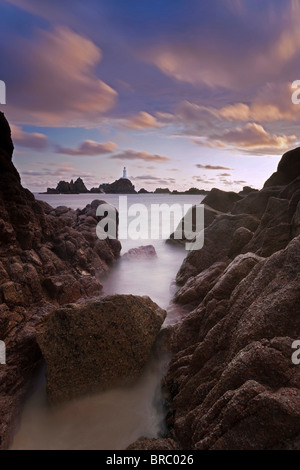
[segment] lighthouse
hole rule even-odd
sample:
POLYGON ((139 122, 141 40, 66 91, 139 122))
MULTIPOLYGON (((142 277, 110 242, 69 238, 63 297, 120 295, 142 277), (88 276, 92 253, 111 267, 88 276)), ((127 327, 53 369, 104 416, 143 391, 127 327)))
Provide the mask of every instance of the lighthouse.
POLYGON ((124 167, 123 172, 123 177, 121 178, 126 179, 127 179, 127 174, 126 167, 124 167))

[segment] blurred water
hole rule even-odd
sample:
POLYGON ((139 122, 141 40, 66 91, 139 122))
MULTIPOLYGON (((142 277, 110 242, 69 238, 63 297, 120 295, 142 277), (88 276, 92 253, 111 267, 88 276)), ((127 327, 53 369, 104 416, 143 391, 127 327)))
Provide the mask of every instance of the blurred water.
MULTIPOLYGON (((117 389, 80 399, 56 408, 49 408, 46 398, 44 373, 38 378, 35 389, 24 408, 20 428, 14 439, 12 449, 94 449, 119 450, 125 448, 140 436, 157 437, 164 431, 164 413, 162 395, 160 384, 166 368, 168 358, 165 354, 154 352, 140 378, 135 385, 129 388, 117 389)), ((148 259, 120 259, 106 276, 101 281, 104 287, 104 294, 125 294, 148 295, 163 308, 167 309, 168 314, 164 326, 177 322, 186 313, 183 309, 170 303, 175 291, 175 276, 186 254, 184 250, 166 244, 164 240, 122 240, 122 254, 134 247, 151 244, 156 247, 157 257, 148 259)), ((95 199, 101 199, 118 207, 119 195, 87 195, 36 195, 36 197, 45 201, 55 207, 65 205, 74 209, 83 207, 95 199)), ((149 209, 151 204, 193 204, 200 203, 204 197, 194 196, 150 195, 128 195, 128 203, 144 203, 149 209)))

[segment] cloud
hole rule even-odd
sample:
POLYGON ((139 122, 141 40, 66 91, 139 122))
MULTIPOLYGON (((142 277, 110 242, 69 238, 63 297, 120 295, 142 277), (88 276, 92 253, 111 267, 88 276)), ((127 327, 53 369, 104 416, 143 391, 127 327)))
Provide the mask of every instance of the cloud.
POLYGON ((225 131, 223 134, 214 134, 210 136, 210 141, 220 140, 224 143, 234 146, 238 148, 253 152, 280 153, 296 143, 297 137, 294 135, 281 135, 271 134, 266 131, 262 125, 254 123, 248 123, 245 127, 240 127, 225 131))
POLYGON ((23 39, 19 44, 13 43, 11 52, 15 63, 14 74, 23 79, 10 88, 11 100, 7 109, 15 121, 42 126, 63 126, 70 127, 79 125, 86 126, 94 126, 101 121, 102 116, 116 104, 117 92, 97 77, 94 70, 102 58, 102 51, 91 40, 65 27, 58 27, 51 31, 40 31, 32 41, 23 39), (24 61, 24 49, 26 53, 26 61, 24 61))
POLYGON ((143 151, 125 150, 124 152, 110 156, 111 159, 126 160, 141 160, 145 161, 150 162, 164 163, 170 160, 170 158, 165 156, 163 156, 156 154, 152 154, 143 151))
POLYGON ((293 91, 292 84, 287 82, 285 83, 269 83, 267 84, 257 91, 250 104, 246 104, 241 102, 227 105, 218 110, 209 107, 209 111, 217 117, 232 121, 258 121, 263 122, 286 121, 294 121, 300 118, 300 106, 294 105, 291 99, 293 91))
POLYGON ((133 116, 126 119, 122 121, 122 126, 128 128, 128 129, 139 130, 152 128, 156 128, 160 127, 155 117, 148 113, 143 111, 133 116))
POLYGON ((237 13, 232 8, 226 11, 224 4, 218 8, 218 15, 207 17, 207 24, 197 28, 191 20, 189 34, 179 35, 169 31, 159 43, 148 50, 145 56, 166 75, 178 81, 196 85, 205 85, 211 88, 219 87, 232 90, 242 89, 246 86, 254 86, 271 81, 275 75, 290 76, 291 68, 296 73, 299 58, 300 40, 299 26, 298 21, 300 8, 298 0, 292 0, 283 6, 284 1, 277 7, 275 15, 273 2, 267 2, 263 10, 247 5, 237 13), (255 34, 253 34, 252 24, 256 25, 255 34), (221 16, 223 21, 218 20, 221 16))
POLYGON ((30 133, 26 132, 19 126, 11 124, 11 128, 13 141, 15 145, 33 150, 45 150, 48 144, 48 140, 44 134, 38 133, 30 133))
POLYGON ((208 165, 210 164, 204 165, 200 164, 196 164, 195 166, 200 169, 215 170, 232 170, 232 168, 230 168, 218 165, 208 165))
POLYGON ((87 140, 82 143, 76 148, 68 148, 57 146, 56 153, 73 156, 96 156, 104 154, 108 154, 113 152, 119 148, 116 143, 110 142, 102 143, 96 142, 92 140, 87 140))

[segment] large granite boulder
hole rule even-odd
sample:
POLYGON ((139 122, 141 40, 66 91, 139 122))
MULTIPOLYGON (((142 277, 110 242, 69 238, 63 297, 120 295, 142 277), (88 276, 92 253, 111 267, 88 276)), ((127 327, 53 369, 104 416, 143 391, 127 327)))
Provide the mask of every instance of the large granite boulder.
POLYGON ((148 297, 141 297, 130 295, 114 295, 98 300, 69 305, 56 310, 44 318, 37 328, 37 340, 47 365, 47 390, 50 403, 56 403, 82 395, 104 390, 112 387, 128 385, 134 382, 139 376, 150 354, 153 345, 166 315, 165 311, 160 308, 148 297))

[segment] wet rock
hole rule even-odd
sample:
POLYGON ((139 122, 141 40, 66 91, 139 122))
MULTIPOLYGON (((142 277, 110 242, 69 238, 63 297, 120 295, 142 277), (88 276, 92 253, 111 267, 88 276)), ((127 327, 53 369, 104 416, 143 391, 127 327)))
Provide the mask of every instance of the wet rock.
POLYGON ((88 301, 63 307, 46 316, 37 327, 37 340, 47 364, 47 391, 50 402, 54 403, 117 386, 129 385, 138 378, 149 356, 155 340, 166 315, 165 311, 161 309, 147 297, 140 297, 129 295, 114 295, 95 301, 88 301))
POLYGON ((128 252, 123 255, 122 259, 128 260, 145 259, 150 258, 157 257, 157 254, 155 249, 153 245, 149 245, 145 246, 142 246, 135 248, 130 249, 128 252))

